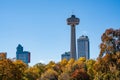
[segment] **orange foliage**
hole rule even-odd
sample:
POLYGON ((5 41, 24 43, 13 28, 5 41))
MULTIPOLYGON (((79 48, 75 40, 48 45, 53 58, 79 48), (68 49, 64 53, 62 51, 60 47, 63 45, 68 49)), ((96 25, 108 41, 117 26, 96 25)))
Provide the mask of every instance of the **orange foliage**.
POLYGON ((82 69, 79 69, 75 70, 72 74, 72 79, 75 80, 89 80, 89 76, 86 71, 85 71, 82 69))

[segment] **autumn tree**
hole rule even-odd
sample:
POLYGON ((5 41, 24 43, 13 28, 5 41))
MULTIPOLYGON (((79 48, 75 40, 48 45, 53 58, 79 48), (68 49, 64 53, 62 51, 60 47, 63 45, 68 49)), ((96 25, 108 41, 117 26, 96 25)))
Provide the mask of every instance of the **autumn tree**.
POLYGON ((34 67, 28 67, 25 71, 25 79, 30 80, 37 80, 40 76, 41 75, 40 70, 39 68, 32 66, 34 67))
POLYGON ((72 77, 68 74, 70 73, 64 72, 60 74, 58 78, 58 80, 67 80, 65 79, 70 80, 71 78, 72 77))
POLYGON ((50 61, 45 67, 46 70, 54 67, 55 66, 55 62, 54 61, 50 61))
POLYGON ((62 59, 59 63, 62 71, 66 70, 65 69, 66 64, 67 66, 68 61, 65 57, 64 59, 62 59))
POLYGON ((100 45, 100 53, 98 58, 95 64, 94 63, 94 68, 96 72, 95 79, 96 80, 102 80, 100 79, 105 80, 114 80, 112 79, 117 80, 119 75, 120 78, 119 73, 120 67, 119 63, 120 64, 119 60, 120 62, 120 29, 117 29, 115 30, 111 28, 109 29, 107 29, 103 34, 101 38, 102 42, 100 45))
POLYGON ((24 70, 25 66, 24 63, 19 62, 15 63, 11 60, 9 59, 2 59, 4 60, 0 60, 0 80, 23 80, 24 75, 22 74, 24 74, 24 70))
POLYGON ((1 53, 0 54, 0 60, 6 59, 6 54, 8 54, 3 52, 1 53))
POLYGON ((89 76, 85 70, 83 69, 76 69, 72 74, 71 79, 74 80, 89 80, 89 76))
POLYGON ((72 73, 71 72, 73 71, 72 68, 75 61, 72 57, 68 62, 66 66, 65 67, 65 71, 64 72, 72 73))
POLYGON ((42 74, 40 80, 58 80, 58 74, 55 70, 51 69, 49 69, 44 73, 42 74))
POLYGON ((82 57, 80 58, 74 62, 73 66, 72 67, 71 79, 74 80, 89 80, 89 75, 87 73, 86 58, 84 57, 82 57))
POLYGON ((38 69, 39 76, 41 76, 41 74, 45 72, 45 67, 46 65, 42 63, 38 63, 33 66, 34 67, 38 69))
POLYGON ((102 57, 103 55, 109 53, 107 54, 113 53, 117 53, 115 52, 120 51, 120 29, 117 29, 115 30, 111 28, 109 29, 107 29, 103 34, 101 38, 102 42, 100 45, 100 49, 101 49, 99 57, 102 57))
POLYGON ((94 65, 96 61, 92 59, 88 60, 86 62, 87 70, 87 74, 91 77, 88 79, 93 80, 94 78, 95 73, 94 66, 94 65))
POLYGON ((23 61, 19 60, 15 60, 17 61, 13 61, 13 65, 14 63, 17 69, 18 67, 18 69, 21 73, 21 76, 24 75, 24 72, 27 68, 27 66, 23 61))

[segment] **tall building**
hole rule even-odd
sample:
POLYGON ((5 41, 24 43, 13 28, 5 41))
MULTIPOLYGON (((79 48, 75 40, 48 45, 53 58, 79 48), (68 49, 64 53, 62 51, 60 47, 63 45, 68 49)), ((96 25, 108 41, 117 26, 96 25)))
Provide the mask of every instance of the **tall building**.
POLYGON ((21 60, 25 63, 27 64, 30 63, 30 52, 26 51, 23 51, 23 49, 22 45, 19 44, 16 49, 17 49, 16 54, 16 58, 17 60, 21 60))
POLYGON ((67 19, 67 24, 71 26, 71 38, 70 51, 71 58, 76 59, 76 37, 75 26, 78 25, 80 20, 78 19, 80 18, 76 18, 75 15, 72 15, 71 17, 67 19))
POLYGON ((70 57, 70 52, 65 52, 65 53, 61 55, 61 59, 65 59, 64 58, 68 60, 70 60, 71 56, 70 57))
POLYGON ((81 57, 86 57, 84 58, 89 59, 90 58, 89 47, 89 40, 88 36, 86 36, 82 35, 82 37, 81 35, 79 39, 77 39, 78 55, 78 59, 81 57))

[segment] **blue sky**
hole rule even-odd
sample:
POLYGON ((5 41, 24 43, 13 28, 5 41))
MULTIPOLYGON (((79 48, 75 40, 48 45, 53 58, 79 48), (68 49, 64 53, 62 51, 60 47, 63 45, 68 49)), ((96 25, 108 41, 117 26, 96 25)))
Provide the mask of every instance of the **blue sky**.
POLYGON ((82 35, 84 34, 88 36, 90 40, 90 58, 95 59, 97 58, 100 50, 99 49, 99 45, 101 42, 101 36, 104 31, 109 28, 119 29, 120 27, 120 0, 0 0, 0 38, 1 36, 0 43, 0 52, 7 52, 7 56, 8 58, 12 58, 16 56, 16 48, 18 44, 24 45, 23 46, 25 51, 30 51, 31 53, 31 61, 30 65, 33 65, 41 61, 47 63, 51 60, 57 62, 61 60, 61 54, 65 52, 70 50, 70 28, 67 24, 65 20, 73 14, 77 15, 75 16, 79 18, 80 18, 80 23, 76 28, 76 38, 78 38, 82 35))

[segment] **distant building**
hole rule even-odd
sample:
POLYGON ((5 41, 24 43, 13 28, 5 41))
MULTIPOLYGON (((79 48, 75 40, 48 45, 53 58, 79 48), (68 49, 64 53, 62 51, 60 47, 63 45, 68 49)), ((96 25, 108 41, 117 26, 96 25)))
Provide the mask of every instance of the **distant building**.
POLYGON ((82 35, 82 37, 81 35, 79 39, 77 39, 78 55, 78 59, 81 57, 86 57, 84 58, 89 59, 90 58, 89 47, 89 40, 88 36, 86 36, 82 35))
POLYGON ((17 60, 21 60, 25 63, 27 64, 30 63, 30 52, 26 51, 23 51, 23 47, 19 44, 16 49, 17 49, 16 54, 16 58, 17 60))
POLYGON ((5 52, 0 52, 0 60, 8 58, 7 57, 7 53, 5 52))
POLYGON ((65 53, 61 55, 61 59, 65 59, 64 58, 68 60, 71 58, 70 53, 71 52, 65 52, 65 53))

